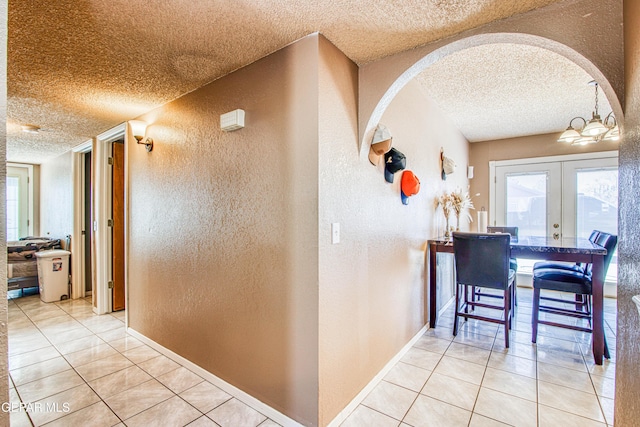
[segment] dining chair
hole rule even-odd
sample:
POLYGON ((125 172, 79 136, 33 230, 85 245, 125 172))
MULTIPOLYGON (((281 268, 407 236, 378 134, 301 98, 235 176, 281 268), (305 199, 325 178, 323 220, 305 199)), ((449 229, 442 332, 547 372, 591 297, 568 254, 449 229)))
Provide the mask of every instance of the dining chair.
MULTIPOLYGON (((534 264, 533 271, 544 269, 553 268, 574 271, 580 273, 584 273, 586 268, 588 268, 588 263, 576 263, 557 261, 539 261, 534 264)), ((576 304, 579 305, 584 304, 588 313, 590 310, 590 299, 582 295, 576 294, 576 304)), ((601 232, 597 230, 593 230, 589 237, 589 241, 595 244, 601 232)), ((541 296, 541 300, 554 300, 554 298, 541 296)))
POLYGON ((454 260, 456 276, 456 296, 453 335, 457 335, 459 318, 481 320, 504 325, 505 335, 505 347, 509 348, 509 331, 511 327, 511 298, 515 276, 515 272, 509 265, 511 235, 506 233, 475 233, 453 232, 453 240, 454 260), (502 290, 502 306, 486 304, 469 297, 469 287, 472 291, 477 287, 502 290), (503 313, 500 318, 487 316, 476 313, 469 313, 469 309, 474 312, 476 308, 483 308, 499 310, 503 313))
MULTIPOLYGON (((587 265, 586 263, 576 263, 557 261, 540 261, 535 263, 533 268, 535 272, 536 269, 551 268, 558 268, 562 269, 575 271, 580 272, 584 272, 587 265)), ((593 230, 588 240, 595 244, 601 232, 597 230, 593 230)))
MULTIPOLYGON (((500 226, 489 226, 487 229, 487 233, 506 233, 510 234, 512 239, 518 239, 518 227, 500 226)), ((514 278, 514 282, 512 296, 511 305, 512 311, 516 305, 517 307, 517 269, 518 267, 516 258, 510 258, 510 268, 516 272, 516 276, 514 278)), ((502 295, 497 294, 493 293, 484 292, 481 288, 474 288, 473 297, 479 300, 481 296, 496 298, 502 298, 502 295)))
MULTIPOLYGON (((539 324, 570 329, 592 333, 592 321, 591 298, 593 293, 592 286, 592 264, 588 263, 582 271, 578 270, 559 268, 537 268, 533 274, 533 285, 534 289, 532 317, 532 342, 536 343, 539 324), (587 319, 588 327, 540 319, 540 313, 545 313, 570 317, 580 319, 587 319), (553 297, 541 297, 541 290, 571 293, 581 297, 571 301, 565 299, 553 297), (575 306, 575 310, 558 305, 541 305, 541 300, 555 302, 575 306)), ((617 236, 600 231, 594 243, 605 248, 608 252, 604 258, 604 276, 607 271, 617 244, 617 236)), ((609 358, 609 353, 605 338, 605 357, 609 358)))

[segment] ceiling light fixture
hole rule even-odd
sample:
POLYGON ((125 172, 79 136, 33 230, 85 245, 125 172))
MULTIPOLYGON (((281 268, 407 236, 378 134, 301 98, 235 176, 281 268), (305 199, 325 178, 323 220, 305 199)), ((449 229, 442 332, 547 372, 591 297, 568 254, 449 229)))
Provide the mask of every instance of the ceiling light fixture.
POLYGON ((575 117, 571 120, 568 128, 562 134, 557 142, 567 142, 573 145, 583 145, 595 143, 602 141, 618 141, 620 137, 620 132, 615 117, 612 112, 607 115, 603 121, 598 113, 598 83, 594 80, 588 83, 595 87, 595 108, 592 114, 592 119, 588 121, 581 117, 575 117), (582 121, 582 124, 574 127, 574 120, 582 121))
POLYGON ((142 144, 146 146, 146 151, 151 152, 153 148, 153 139, 150 137, 145 138, 147 126, 146 122, 138 120, 130 120, 129 123, 132 133, 138 144, 142 144), (142 141, 144 138, 144 142, 142 141))

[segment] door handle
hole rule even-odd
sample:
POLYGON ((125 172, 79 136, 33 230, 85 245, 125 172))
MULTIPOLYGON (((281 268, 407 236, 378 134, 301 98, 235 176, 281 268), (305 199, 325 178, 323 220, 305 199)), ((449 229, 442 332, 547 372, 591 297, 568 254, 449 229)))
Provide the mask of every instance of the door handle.
POLYGON ((558 233, 554 233, 553 236, 554 240, 559 240, 560 236, 560 234, 558 233))
POLYGON ((555 223, 554 225, 553 223, 553 228, 557 229, 558 227, 559 229, 559 224, 555 223))

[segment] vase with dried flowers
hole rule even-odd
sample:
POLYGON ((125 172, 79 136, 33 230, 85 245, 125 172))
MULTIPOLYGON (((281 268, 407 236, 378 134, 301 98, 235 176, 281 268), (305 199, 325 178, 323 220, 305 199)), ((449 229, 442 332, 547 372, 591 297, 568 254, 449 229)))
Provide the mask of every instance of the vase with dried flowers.
POLYGON ((458 188, 450 194, 452 208, 456 216, 456 231, 459 231, 460 227, 460 217, 463 213, 467 218, 469 222, 472 222, 472 217, 468 210, 474 209, 473 203, 470 196, 468 192, 464 192, 459 188, 458 188))
POLYGON ((451 211, 453 208, 451 193, 444 192, 436 198, 436 207, 441 207, 445 218, 445 232, 444 237, 449 240, 450 237, 450 233, 449 218, 451 211))

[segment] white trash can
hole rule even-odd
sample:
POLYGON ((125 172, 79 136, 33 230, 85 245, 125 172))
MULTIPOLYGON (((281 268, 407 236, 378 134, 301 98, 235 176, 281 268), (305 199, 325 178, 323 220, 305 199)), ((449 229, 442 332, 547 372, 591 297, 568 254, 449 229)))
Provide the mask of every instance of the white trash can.
POLYGON ((68 298, 69 286, 68 288, 69 276, 69 260, 70 252, 65 250, 45 250, 34 253, 37 258, 37 263, 40 299, 44 302, 53 302, 68 298))

